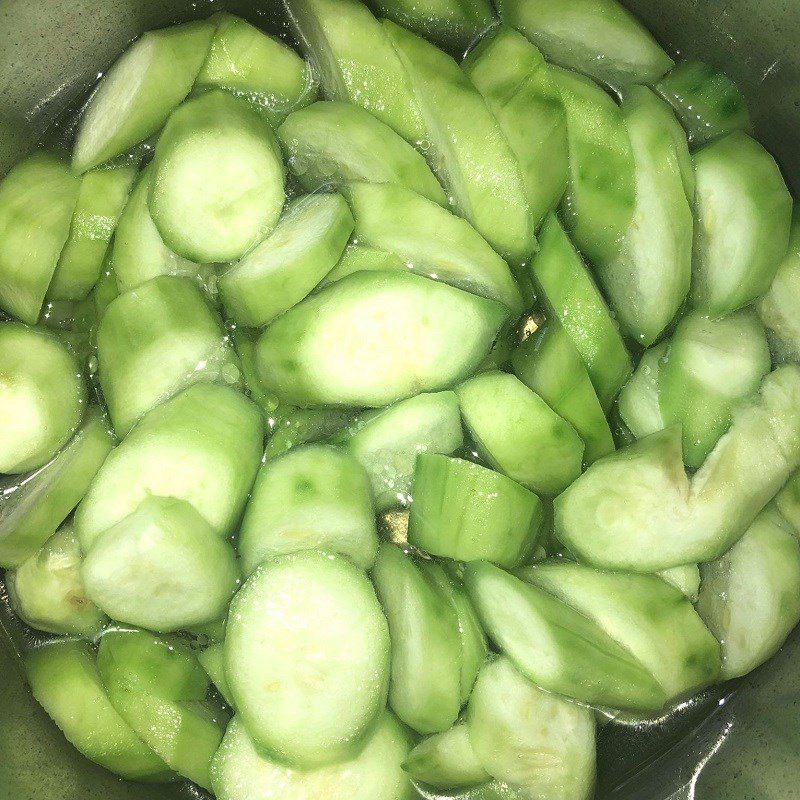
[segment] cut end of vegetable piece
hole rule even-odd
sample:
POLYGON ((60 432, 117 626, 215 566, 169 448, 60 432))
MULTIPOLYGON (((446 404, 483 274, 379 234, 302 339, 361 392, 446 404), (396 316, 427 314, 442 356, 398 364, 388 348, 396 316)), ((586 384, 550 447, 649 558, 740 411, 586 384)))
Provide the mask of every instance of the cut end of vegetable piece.
POLYGON ((620 392, 617 403, 617 408, 621 419, 634 438, 641 439, 666 428, 660 405, 659 381, 661 368, 666 361, 670 342, 664 342, 659 345, 648 349, 643 354, 635 371, 620 392))
POLYGON ((328 286, 285 313, 263 333, 257 345, 257 365, 262 381, 288 403, 304 406, 324 404, 360 407, 379 407, 422 392, 448 388, 471 373, 488 352, 508 313, 504 307, 497 303, 413 274, 398 272, 359 272, 328 286))
POLYGON ((263 238, 277 224, 284 202, 284 170, 278 145, 270 126, 240 99, 220 90, 213 90, 185 103, 172 114, 159 139, 154 160, 149 205, 153 220, 166 244, 179 255, 197 262, 221 262, 235 260, 263 238))
POLYGON ((209 21, 201 21, 146 33, 130 47, 106 73, 89 102, 77 133, 72 163, 73 169, 80 174, 124 153, 160 129, 173 109, 180 104, 189 93, 206 56, 215 28, 209 21))

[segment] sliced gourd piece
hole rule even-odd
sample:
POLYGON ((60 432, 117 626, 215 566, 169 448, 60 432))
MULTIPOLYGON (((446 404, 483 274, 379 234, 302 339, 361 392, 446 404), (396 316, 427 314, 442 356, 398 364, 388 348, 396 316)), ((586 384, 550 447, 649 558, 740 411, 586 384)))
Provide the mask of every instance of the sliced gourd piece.
POLYGON ((718 644, 683 593, 657 576, 605 571, 569 562, 547 562, 526 568, 522 577, 558 598, 594 622, 630 652, 650 671, 665 691, 668 701, 705 687, 717 679, 720 667, 720 653, 718 644))
POLYGON ((374 584, 388 622, 392 644, 389 704, 400 719, 419 733, 427 734, 445 731, 455 723, 461 704, 461 645, 458 620, 455 609, 438 585, 398 547, 389 543, 382 543, 372 574, 374 584))
POLYGON ((609 425, 588 374, 586 367, 572 341, 557 319, 550 319, 544 325, 515 348, 511 358, 511 365, 517 378, 536 393, 562 418, 571 425, 584 442, 585 448, 583 458, 587 463, 591 463, 614 450, 614 443, 609 425))
POLYGON ((527 678, 543 689, 591 704, 627 709, 656 710, 663 706, 666 698, 663 688, 647 668, 625 648, 612 638, 596 623, 545 591, 486 562, 472 562, 465 567, 466 587, 488 636, 527 678))
POLYGON ((742 401, 757 391, 764 377, 770 370, 770 355, 764 329, 753 310, 743 310, 717 320, 695 313, 685 316, 678 325, 671 339, 666 359, 660 366, 658 381, 660 408, 665 425, 680 424, 682 428, 684 461, 689 467, 698 468, 730 425, 734 410, 742 401))
POLYGON ((623 422, 635 438, 640 439, 664 429, 666 425, 661 409, 659 384, 661 368, 666 362, 670 342, 664 342, 645 351, 635 371, 620 392, 618 400, 618 410, 623 422))
POLYGON ((557 64, 586 74, 615 88, 622 88, 631 84, 648 84, 657 81, 673 66, 673 61, 635 17, 620 3, 614 0, 498 0, 497 6, 501 16, 505 22, 523 33, 540 48, 547 58, 557 64))
POLYGON ((224 664, 224 646, 223 642, 215 642, 197 654, 198 661, 205 671, 211 681, 222 697, 228 705, 232 705, 232 698, 225 673, 224 664))
POLYGON ((592 710, 544 692, 524 677, 507 658, 502 657, 485 665, 480 674, 468 706, 467 729, 475 757, 492 777, 523 790, 523 796, 548 800, 588 800, 594 795, 595 761, 595 722, 592 710))
POLYGON ((694 252, 691 300, 696 308, 712 316, 722 316, 748 304, 768 290, 787 251, 791 224, 792 200, 780 171, 773 158, 759 143, 742 133, 734 133, 705 147, 694 155, 696 179, 694 252))
POLYGON ((782 646, 788 635, 800 620, 800 545, 797 538, 763 515, 756 519, 741 539, 723 557, 701 566, 702 579, 697 607, 698 612, 720 642, 722 649, 722 677, 728 679, 745 675, 766 661, 782 646))
POLYGON ((313 65, 328 99, 351 103, 368 111, 413 145, 426 141, 428 134, 419 104, 413 93, 410 81, 380 24, 360 0, 285 0, 290 21, 307 57, 313 65))
POLYGON ((618 256, 622 242, 631 225, 636 205, 636 168, 629 136, 621 110, 609 95, 589 79, 569 71, 551 65, 550 74, 560 93, 567 117, 570 174, 564 205, 566 224, 579 249, 592 263, 601 264, 608 263, 618 256))
POLYGON ((100 277, 105 255, 120 216, 124 208, 137 173, 136 167, 129 164, 94 169, 83 176, 71 222, 70 233, 60 257, 47 292, 48 297, 57 300, 80 300, 87 296, 100 277))
POLYGON ((106 617, 87 597, 80 571, 83 559, 78 541, 70 526, 64 526, 49 539, 40 549, 17 568, 6 573, 5 581, 12 607, 17 615, 31 627, 45 632, 78 636, 90 639, 99 633, 107 621, 106 617))
POLYGON ((8 568, 18 567, 35 554, 55 532, 86 493, 92 480, 111 450, 114 440, 108 424, 97 407, 89 407, 82 425, 70 442, 45 466, 21 479, 15 478, 0 489, 3 499, 0 509, 0 566, 8 568))
POLYGON ((146 497, 153 495, 183 499, 190 503, 222 537, 229 534, 240 516, 260 462, 262 453, 263 427, 262 417, 256 406, 235 390, 212 384, 196 384, 148 413, 104 462, 75 514, 75 530, 84 551, 105 531, 135 511, 146 497))
POLYGON ((279 790, 281 800, 413 800, 412 785, 400 766, 410 750, 409 734, 390 712, 385 712, 368 736, 360 752, 350 760, 308 770, 296 770, 272 758, 257 748, 239 717, 232 720, 211 766, 211 779, 217 800, 271 800, 279 790))
POLYGON ((657 573, 660 578, 676 588, 694 604, 697 600, 701 580, 700 573, 698 566, 694 564, 689 564, 670 568, 657 573))
POLYGON ((101 639, 98 655, 98 667, 111 702, 120 715, 152 750, 177 773, 204 788, 210 788, 209 764, 221 741, 227 719, 225 714, 206 698, 209 682, 194 653, 183 643, 176 639, 159 638, 143 631, 113 630, 105 633, 101 639))
POLYGON ((78 365, 68 350, 56 336, 41 328, 31 328, 16 322, 1 322, 0 327, 0 432, 0 473, 16 474, 36 469, 47 463, 75 433, 81 423, 86 403, 86 386, 78 365))
POLYGON ((535 494, 506 476, 472 462, 440 455, 425 454, 418 457, 412 490, 413 501, 409 521, 409 542, 431 554, 461 561, 483 559, 508 567, 517 566, 533 552, 543 525, 544 513, 541 502, 535 494))
POLYGON ((455 216, 431 201, 399 185, 362 183, 349 184, 345 191, 355 218, 354 236, 360 246, 372 247, 395 254, 408 269, 484 297, 502 302, 517 317, 523 312, 523 301, 508 265, 467 221, 455 216))
POLYGON ((327 445, 308 445, 293 449, 284 455, 266 462, 261 468, 250 497, 239 533, 238 549, 244 575, 250 575, 265 559, 306 549, 321 549, 345 555, 363 569, 368 569, 374 561, 378 544, 369 479, 362 466, 349 454, 327 445))
POLYGON ((776 364, 789 363, 800 363, 800 205, 795 205, 792 222, 789 249, 785 259, 781 263, 768 291, 757 303, 757 310, 760 318, 765 327, 773 360, 776 364))
POLYGON ((685 129, 691 145, 701 145, 735 131, 748 131, 751 127, 749 111, 740 90, 728 76, 715 68, 701 62, 687 61, 678 64, 656 84, 655 88, 672 106, 685 129))
POLYGON ((289 167, 306 191, 314 191, 329 185, 339 188, 350 182, 360 181, 401 185, 443 206, 447 203, 446 195, 421 154, 390 127, 357 105, 338 101, 320 101, 291 114, 277 130, 277 135, 286 153, 289 167))
POLYGON ((784 486, 776 496, 774 505, 781 516, 795 534, 800 538, 800 472, 794 472, 784 486))
POLYGON ((274 230, 239 261, 220 274, 219 291, 228 315, 239 325, 263 327, 305 298, 340 260, 353 230, 354 221, 346 202, 340 194, 315 194, 300 198, 289 205, 274 230))
POLYGON ((689 158, 685 135, 680 142, 671 129, 678 125, 669 107, 646 87, 633 87, 627 91, 621 108, 634 160, 636 201, 630 225, 620 245, 618 255, 610 261, 597 261, 596 268, 599 279, 623 329, 642 346, 649 346, 659 339, 682 305, 689 291, 691 278, 693 219, 691 204, 685 189, 681 167, 689 158))
POLYGON ((257 345, 257 366, 263 383, 287 403, 305 406, 317 404, 379 407, 422 392, 449 388, 475 369, 488 352, 508 313, 501 304, 423 277, 403 272, 358 272, 326 287, 288 311, 264 331, 257 345))
POLYGON ((272 434, 267 443, 264 454, 264 462, 275 458, 292 449, 306 444, 325 440, 338 435, 353 421, 356 412, 336 408, 324 407, 310 409, 296 408, 279 404, 271 420, 272 434))
POLYGON ((125 778, 133 780, 170 780, 169 770, 166 764, 142 741, 111 704, 98 673, 94 654, 89 644, 67 640, 53 642, 32 651, 26 658, 26 673, 34 696, 63 732, 68 741, 90 760, 125 778))
POLYGON ((216 30, 205 60, 195 82, 195 88, 222 88, 247 99, 275 128, 292 112, 312 102, 317 92, 317 85, 309 65, 290 47, 279 40, 268 35, 239 17, 226 13, 215 15, 216 30))
POLYGON ((241 370, 243 383, 247 394, 261 409, 268 422, 278 407, 277 398, 263 387, 257 373, 255 358, 255 349, 258 336, 257 331, 237 326, 232 333, 234 346, 241 370))
POLYGON ((497 371, 488 371, 468 380, 457 388, 462 415, 480 453, 494 467, 537 494, 554 495, 564 490, 581 472, 584 448, 583 442, 572 426, 549 407, 542 398, 513 375, 497 371))
POLYGON ((435 734, 424 739, 411 750, 403 766, 404 770, 415 780, 437 789, 450 790, 473 786, 488 782, 491 778, 479 761, 471 744, 467 724, 462 722, 442 733, 435 734))
POLYGON ((117 225, 112 247, 112 261, 118 287, 121 292, 134 288, 160 275, 172 275, 189 277, 197 280, 202 284, 207 284, 212 271, 208 268, 179 256, 167 247, 151 218, 148 202, 153 171, 149 164, 142 172, 133 188, 117 225))
POLYGON ((411 501, 410 492, 417 456, 424 453, 439 453, 449 455, 463 446, 463 434, 458 399, 455 393, 448 391, 418 395, 399 402, 385 409, 361 415, 341 433, 340 442, 365 468, 370 479, 376 511, 381 512, 397 506, 407 506, 411 501))
POLYGON ((389 678, 390 646, 387 624, 368 578, 344 557, 317 551, 305 551, 265 561, 233 599, 225 639, 225 669, 234 705, 259 748, 298 768, 309 769, 352 758, 364 744, 364 738, 385 705, 389 678))
POLYGON ((206 56, 215 28, 211 21, 200 21, 145 33, 127 49, 102 78, 83 115, 76 137, 71 166, 78 172, 82 173, 126 152, 161 129, 172 110, 182 102, 191 89, 206 56))
POLYGON ((680 429, 673 427, 642 440, 595 463, 555 501, 555 534, 577 557, 596 566, 646 572, 718 558, 733 545, 800 464, 800 368, 786 366, 765 377, 759 395, 735 413, 729 430, 719 441, 700 470, 689 481, 683 469, 680 429))
POLYGON ((337 265, 332 269, 319 285, 321 288, 353 273, 364 271, 389 271, 394 270, 401 271, 409 268, 406 262, 396 254, 356 243, 350 243, 346 249, 337 265))
POLYGON ((197 262, 220 262, 238 259, 276 226, 284 203, 284 169, 278 144, 270 126, 243 101, 221 90, 212 90, 181 105, 171 116, 156 146, 149 200, 149 206, 153 221, 166 244, 179 255, 197 262))
POLYGON ((51 154, 38 152, 16 165, 0 182, 0 309, 31 325, 37 322, 49 286, 63 248, 69 236, 71 219, 78 197, 80 181, 61 160, 51 154))
POLYGON ((559 91, 539 50, 523 36, 509 27, 501 25, 494 29, 469 53, 461 66, 486 101, 519 163, 532 219, 536 228, 559 203, 566 188, 569 168, 566 115, 559 91))
POLYGON ((557 319, 569 337, 584 362, 602 408, 608 412, 615 397, 632 372, 631 359, 612 316, 589 272, 555 216, 550 215, 540 231, 540 250, 532 261, 530 269, 541 292, 541 297, 553 317, 557 319))
POLYGON ((234 550, 190 504, 183 500, 150 496, 130 515, 103 532, 89 549, 81 570, 88 597, 113 620, 161 632, 171 632, 216 620, 223 616, 237 587, 239 571, 234 550))
POLYGON ((200 382, 216 382, 235 385, 242 381, 235 353, 216 315, 197 285, 191 279, 166 275, 157 277, 122 294, 109 305, 98 330, 97 345, 100 381, 112 421, 118 435, 123 436, 150 410, 192 384, 200 382))
POLYGON ((410 80, 426 123, 427 158, 451 197, 455 209, 513 266, 525 262, 535 250, 534 222, 528 202, 520 166, 500 127, 483 98, 454 60, 431 44, 389 21, 384 21, 383 25, 410 80))

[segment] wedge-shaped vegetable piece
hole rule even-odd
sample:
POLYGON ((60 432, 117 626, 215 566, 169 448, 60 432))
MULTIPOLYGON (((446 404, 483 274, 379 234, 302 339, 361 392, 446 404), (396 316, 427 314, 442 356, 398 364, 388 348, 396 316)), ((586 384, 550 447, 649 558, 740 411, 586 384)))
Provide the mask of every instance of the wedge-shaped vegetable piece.
POLYGON ((591 463, 614 450, 614 444, 610 429, 585 365, 571 339, 556 319, 551 319, 542 327, 516 347, 511 358, 511 365, 518 379, 535 392, 561 417, 574 428, 585 444, 584 460, 591 463))
POLYGON ((680 429, 674 427, 653 435, 595 463, 555 501, 555 534, 576 556, 596 566, 650 572, 692 562, 704 562, 719 557, 733 545, 800 464, 800 369, 786 366, 774 371, 763 381, 760 393, 752 402, 735 413, 730 429, 719 441, 700 470, 689 480, 683 470, 680 429))
POLYGON ((91 545, 81 570, 88 597, 114 620, 162 632, 170 632, 219 619, 223 616, 237 586, 239 572, 234 550, 190 504, 183 500, 150 496, 130 515, 108 529, 91 545))
POLYGON ((694 254, 691 299, 696 308, 713 316, 721 316, 748 304, 768 290, 788 247, 792 212, 792 200, 779 169, 772 157, 759 143, 742 133, 734 133, 706 146, 694 155, 696 177, 694 254))
POLYGON ((289 167, 306 191, 315 191, 327 184, 339 188, 349 182, 360 181, 401 185, 441 205, 447 205, 446 195, 421 154, 390 127, 357 105, 338 101, 321 101, 291 114, 277 130, 277 135, 287 155, 289 167))
POLYGON ((305 298, 340 260, 353 230, 354 221, 346 202, 340 194, 315 194, 296 200, 289 206, 276 227, 265 239, 233 266, 222 272, 219 282, 219 290, 227 312, 237 324, 261 328, 305 298))
POLYGON ((659 384, 661 368, 666 361, 670 342, 664 342, 645 351, 635 371, 620 392, 618 400, 618 409, 622 420, 635 438, 640 439, 664 429, 666 425, 661 409, 659 384))
POLYGON ((658 386, 661 412, 665 425, 680 424, 682 428, 684 460, 689 467, 698 468, 730 425, 734 410, 742 401, 757 391, 764 377, 770 370, 770 355, 764 329, 755 313, 744 309, 718 321, 693 312, 683 318, 672 336, 666 360, 660 367, 658 386))
POLYGON ((72 641, 58 641, 33 650, 26 658, 26 673, 34 696, 63 732, 68 741, 89 759, 126 778, 134 780, 169 780, 169 768, 138 736, 112 706, 98 673, 94 654, 89 644, 72 641))
POLYGON ((193 652, 181 640, 160 638, 143 631, 120 631, 108 631, 102 638, 98 654, 98 667, 111 702, 120 715, 152 750, 177 773, 205 788, 210 788, 209 764, 222 739, 226 717, 212 702, 205 700, 209 681, 193 652))
POLYGON ((592 263, 605 264, 618 256, 622 242, 632 221, 636 203, 636 168, 628 132, 620 109, 609 95, 589 79, 551 65, 550 74, 560 93, 567 117, 570 174, 564 206, 567 226, 579 249, 592 263))
POLYGON ((475 369, 488 352, 508 313, 501 304, 408 272, 359 272, 332 284, 288 311, 263 333, 257 345, 257 366, 264 385, 277 393, 284 402, 305 406, 318 404, 380 407, 421 392, 449 388, 475 369))
POLYGON ((356 183, 348 186, 345 192, 355 217, 355 237, 360 246, 372 247, 395 254, 408 269, 484 297, 503 302, 516 317, 522 313, 523 301, 508 265, 467 221, 455 216, 431 201, 399 185, 356 183))
POLYGON ((47 153, 36 153, 14 167, 0 183, 0 309, 30 324, 35 324, 39 317, 43 302, 62 250, 69 236, 71 220, 78 196, 80 181, 59 158, 47 153))
POLYGON ((676 588, 694 604, 697 600, 700 584, 700 572, 697 565, 692 564, 669 568, 657 573, 660 578, 676 588))
POLYGON ((225 13, 215 16, 216 29, 209 51, 195 82, 195 88, 219 87, 245 97, 274 126, 279 125, 289 113, 312 102, 317 92, 316 82, 309 66, 293 49, 279 40, 268 35, 239 17, 225 13))
POLYGON ((267 443, 264 453, 264 461, 275 458, 292 449, 306 444, 323 441, 339 435, 354 420, 355 411, 326 407, 308 409, 279 405, 271 419, 272 434, 267 443))
POLYGON ((457 388, 463 418, 480 452, 493 466, 524 486, 539 494, 550 495, 558 494, 580 475, 584 448, 583 442, 573 427, 549 407, 542 398, 513 375, 496 371, 488 371, 468 380, 457 388))
POLYGON ((455 609, 441 589, 414 561, 395 545, 383 542, 371 576, 388 622, 392 643, 389 705, 401 720, 419 733, 426 734, 445 731, 455 723, 461 704, 461 645, 458 619, 455 609))
POLYGON ((256 406, 233 389, 211 384, 197 384, 149 412, 105 461, 76 512, 75 529, 84 551, 105 531, 135 511, 149 495, 180 498, 189 502, 221 536, 228 536, 242 511, 262 456, 263 426, 262 417, 256 406))
POLYGON ((587 800, 593 796, 595 769, 595 719, 591 710, 544 692, 531 683, 504 657, 484 665, 468 706, 467 727, 474 754, 487 772, 495 778, 523 790, 526 797, 559 800, 587 800))
POLYGON ((104 76, 89 102, 78 130, 71 164, 77 172, 82 173, 124 153, 159 131, 174 108, 178 106, 189 93, 204 61, 214 32, 214 25, 208 20, 147 32, 127 49, 104 76))
POLYGON ((243 384, 247 394, 259 407, 264 414, 268 423, 271 418, 275 421, 273 415, 278 406, 278 399, 263 387, 260 379, 257 374, 255 359, 255 351, 258 334, 255 330, 237 326, 232 334, 234 346, 241 371, 243 384))
POLYGON ((86 387, 78 365, 68 350, 56 336, 42 328, 31 328, 16 322, 0 322, 0 362, 2 369, 0 376, 0 473, 22 473, 40 467, 50 460, 72 436, 80 425, 86 402, 86 387))
POLYGON ((100 381, 117 435, 123 436, 150 410, 192 384, 199 382, 239 383, 241 379, 236 356, 215 313, 197 285, 187 278, 161 275, 121 295, 110 304, 99 327, 97 341, 100 381))
POLYGON ((218 752, 212 761, 211 776, 214 793, 219 800, 267 800, 276 787, 280 787, 281 800, 412 800, 412 785, 400 766, 410 750, 409 734, 390 712, 385 712, 367 738, 360 752, 350 760, 308 770, 295 770, 257 749, 241 719, 237 716, 231 722, 218 752))
POLYGON ((590 274, 555 216, 551 214, 540 231, 540 250, 532 260, 530 269, 541 291, 541 297, 551 314, 558 320, 583 359, 602 408, 607 411, 622 386, 632 372, 632 363, 616 324, 590 274))
POLYGON ((437 789, 450 790, 473 786, 488 782, 491 778, 479 761, 471 744, 467 724, 460 722, 447 731, 423 739, 409 754, 403 767, 415 780, 437 789))
POLYGON ((87 296, 99 279, 106 252, 136 176, 137 169, 132 163, 91 170, 83 176, 71 222, 70 234, 62 251, 47 293, 48 297, 57 300, 80 300, 87 296))
POLYGON ((160 275, 178 275, 196 279, 202 283, 206 283, 211 273, 211 269, 179 256, 167 247, 151 218, 148 201, 153 171, 150 164, 140 175, 133 188, 117 225, 111 250, 115 276, 119 291, 124 292, 160 275))
POLYGON ((304 551, 265 561, 247 581, 232 602, 225 638, 225 670, 234 705, 259 748, 274 754, 284 763, 308 770, 353 757, 363 745, 363 738, 385 706, 389 679, 390 647, 388 625, 367 576, 344 557, 320 551, 304 551))
POLYGON ((409 77, 426 123, 427 158, 452 198, 453 206, 506 260, 515 265, 526 261, 535 249, 534 222, 528 202, 520 165, 485 101, 453 59, 431 44, 391 22, 384 21, 384 27, 409 77))
POLYGON ((701 62, 689 61, 677 65, 655 85, 656 90, 671 104, 686 130, 691 145, 700 145, 735 131, 748 131, 750 127, 750 115, 745 101, 739 89, 729 77, 715 68, 701 62))
POLYGON ((225 673, 224 664, 224 644, 221 642, 216 642, 197 654, 197 659, 200 664, 219 693, 228 705, 232 705, 232 698, 225 673))
POLYGON ((266 462, 261 468, 252 492, 240 530, 238 548, 244 574, 249 576, 266 558, 307 549, 321 549, 346 555, 359 567, 368 569, 374 560, 378 545, 369 480, 362 466, 350 455, 327 445, 309 445, 294 449, 280 457, 266 462))
POLYGON ((625 648, 607 634, 599 625, 547 592, 486 562, 473 562, 465 568, 466 587, 489 637, 527 678, 543 689, 591 704, 630 709, 655 710, 662 707, 666 698, 663 688, 649 670, 625 648))
POLYGON ((307 56, 319 75, 323 91, 328 99, 351 103, 368 111, 414 145, 427 141, 427 130, 418 101, 415 97, 409 80, 381 25, 360 0, 285 0, 290 20, 307 56))
POLYGON ((452 454, 463 445, 463 434, 458 399, 455 393, 447 391, 420 395, 399 402, 385 409, 360 415, 355 422, 344 430, 340 438, 341 443, 365 468, 369 477, 377 511, 381 512, 397 506, 406 506, 411 502, 410 492, 417 456, 424 453, 452 454))
POLYGON ((646 84, 654 82, 664 75, 673 65, 673 61, 635 17, 616 0, 499 0, 498 9, 505 22, 523 33, 539 47, 547 58, 557 64, 586 74, 615 88, 621 88, 630 84, 646 84))
POLYGON ((552 79, 545 61, 538 49, 522 35, 509 27, 502 25, 488 34, 468 55, 461 66, 483 97, 494 115, 520 166, 532 219, 537 228, 547 214, 557 206, 566 188, 569 168, 566 115, 560 94, 552 79))
POLYGON ((792 532, 800 537, 800 472, 795 471, 775 498, 775 507, 792 532))
POLYGON ((0 506, 0 566, 11 568, 19 566, 36 553, 54 533, 85 494, 92 480, 112 448, 113 439, 107 423, 98 408, 90 408, 87 412, 83 424, 69 443, 43 468, 3 486, 3 502, 0 506))
POLYGON ((396 254, 368 246, 355 243, 350 243, 346 249, 337 265, 328 274, 320 284, 320 288, 356 272, 367 271, 388 271, 395 270, 400 271, 408 269, 407 263, 396 254))
POLYGON ((757 307, 759 316, 766 329, 773 360, 776 364, 789 363, 800 363, 800 206, 795 205, 791 230, 789 250, 785 258, 781 263, 768 291, 758 302, 757 307))
POLYGON ((681 168, 689 158, 686 140, 678 126, 679 138, 674 135, 674 127, 678 125, 669 107, 646 87, 634 87, 626 92, 622 112, 634 160, 636 201, 630 225, 620 245, 618 255, 609 261, 598 261, 595 266, 599 279, 623 329, 640 344, 647 346, 658 340, 682 305, 689 291, 691 276, 693 220, 692 209, 685 188, 681 168))
POLYGON ((36 553, 25 561, 16 570, 6 572, 5 580, 11 604, 15 612, 22 620, 35 629, 52 633, 72 635, 91 638, 99 632, 107 621, 105 616, 87 597, 80 571, 82 559, 79 542, 69 526, 65 526, 51 537, 36 553))
POLYGON ((669 700, 703 688, 718 678, 720 666, 720 653, 718 644, 683 593, 656 576, 606 571, 568 562, 550 562, 526 568, 521 577, 555 596, 600 626, 605 632, 633 654, 659 681, 669 700))
POLYGON ((270 126, 242 100, 220 90, 212 90, 185 103, 172 114, 156 146, 149 202, 152 219, 166 244, 179 255, 197 262, 222 262, 239 258, 275 227, 284 203, 284 171, 279 148, 270 126))
POLYGON ((471 462, 441 455, 425 454, 418 457, 412 490, 413 501, 409 521, 409 542, 431 554, 461 561, 483 559, 508 567, 518 566, 534 549, 542 527, 544 514, 541 502, 534 493, 504 475, 471 462))

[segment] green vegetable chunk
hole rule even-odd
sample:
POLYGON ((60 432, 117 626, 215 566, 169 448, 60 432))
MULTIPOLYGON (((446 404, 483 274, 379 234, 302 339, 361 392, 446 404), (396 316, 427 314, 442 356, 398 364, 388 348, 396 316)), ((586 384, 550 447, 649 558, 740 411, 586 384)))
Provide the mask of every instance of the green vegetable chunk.
POLYGON ((635 438, 640 439, 662 430, 666 427, 661 407, 659 386, 661 368, 666 362, 669 349, 669 342, 664 342, 645 351, 634 373, 629 379, 620 392, 618 400, 618 409, 621 419, 635 438))
POLYGON ((491 778, 481 765, 470 742, 468 727, 465 723, 459 723, 447 731, 423 739, 410 753, 403 767, 415 780, 437 789, 450 790, 473 786, 488 782, 491 778))
POLYGON ((229 688, 225 674, 224 665, 224 644, 221 642, 216 642, 197 654, 197 659, 200 664, 219 693, 228 705, 232 705, 232 701, 229 688))

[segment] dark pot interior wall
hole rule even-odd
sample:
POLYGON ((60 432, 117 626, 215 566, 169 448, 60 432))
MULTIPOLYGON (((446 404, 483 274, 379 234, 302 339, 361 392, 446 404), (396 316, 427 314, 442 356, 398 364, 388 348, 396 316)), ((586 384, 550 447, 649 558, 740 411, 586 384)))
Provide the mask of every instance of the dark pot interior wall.
MULTIPOLYGON (((722 695, 717 692, 698 705, 684 709, 678 721, 660 735, 605 736, 601 742, 601 797, 616 800, 800 800, 800 635, 797 631, 781 655, 739 685, 719 706, 722 695), (663 748, 665 735, 669 751, 656 759, 653 754, 663 748)), ((81 99, 100 71, 106 68, 129 41, 143 30, 228 8, 274 33, 286 33, 274 12, 278 0, 195 0, 0 0, 0 176, 25 153, 63 113, 81 99)), ((743 87, 755 119, 757 134, 778 159, 796 193, 800 191, 800 7, 799 0, 628 0, 628 4, 670 51, 724 68, 743 87)), ((2 583, 0 579, 0 800, 164 800, 177 794, 170 788, 123 784, 108 773, 77 756, 26 692, 11 642, 18 638, 3 611, 2 583)))

